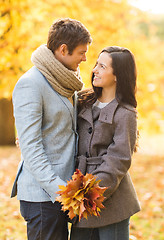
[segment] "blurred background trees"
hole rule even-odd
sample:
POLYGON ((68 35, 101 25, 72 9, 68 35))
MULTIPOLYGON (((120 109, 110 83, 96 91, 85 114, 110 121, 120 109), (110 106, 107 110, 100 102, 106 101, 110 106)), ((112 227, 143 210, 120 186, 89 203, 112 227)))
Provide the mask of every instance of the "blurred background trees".
MULTIPOLYGON (((138 106, 139 129, 143 129, 151 133, 155 133, 164 131, 164 54, 161 53, 164 48, 164 15, 149 15, 130 5, 127 0, 85 0, 81 1, 73 0, 40 0, 36 1, 30 0, 1 0, 0 17, 0 100, 8 99, 10 102, 14 86, 21 75, 33 65, 30 60, 32 52, 41 44, 46 43, 48 31, 53 21, 59 18, 68 17, 76 19, 82 22, 89 30, 93 38, 93 42, 89 49, 87 56, 87 64, 83 62, 80 68, 82 77, 86 87, 90 87, 90 80, 91 72, 96 61, 98 55, 102 48, 112 45, 117 45, 127 47, 134 53, 136 60, 138 72, 138 94, 137 92, 138 106)), ((4 118, 4 123, 0 125, 1 129, 6 122, 3 110, 0 113, 0 119, 4 118)), ((8 118, 12 118, 12 110, 8 114, 8 118)), ((0 128, 0 134, 4 139, 4 135, 0 128)))

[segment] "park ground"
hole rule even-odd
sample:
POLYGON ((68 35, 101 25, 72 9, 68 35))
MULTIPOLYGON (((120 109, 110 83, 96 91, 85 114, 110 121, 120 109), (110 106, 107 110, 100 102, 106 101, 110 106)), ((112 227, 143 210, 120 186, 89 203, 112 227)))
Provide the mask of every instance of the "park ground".
MULTIPOLYGON (((130 173, 138 195, 139 200, 142 208, 142 211, 138 213, 131 218, 130 229, 130 240, 164 240, 164 223, 163 219, 164 209, 164 177, 164 151, 162 145, 164 142, 164 136, 149 136, 141 138, 138 152, 134 154, 130 173)), ((11 147, 7 146, 3 147, 1 145, 0 150, 0 240, 26 240, 26 226, 19 212, 19 203, 15 198, 11 199, 10 194, 17 168, 18 163, 20 159, 20 151, 15 146, 11 147)))

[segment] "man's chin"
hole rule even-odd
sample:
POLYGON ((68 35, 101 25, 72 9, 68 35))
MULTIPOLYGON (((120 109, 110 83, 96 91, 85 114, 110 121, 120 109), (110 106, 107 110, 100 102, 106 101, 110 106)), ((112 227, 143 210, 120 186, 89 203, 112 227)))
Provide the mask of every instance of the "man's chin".
POLYGON ((68 69, 72 71, 77 71, 78 67, 71 67, 67 66, 68 69))
POLYGON ((76 72, 78 69, 78 67, 76 68, 69 69, 76 72))

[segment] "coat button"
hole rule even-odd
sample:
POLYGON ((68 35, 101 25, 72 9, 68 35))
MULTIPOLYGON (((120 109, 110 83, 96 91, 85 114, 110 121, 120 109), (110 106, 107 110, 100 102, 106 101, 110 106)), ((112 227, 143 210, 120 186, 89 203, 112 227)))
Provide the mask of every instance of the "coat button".
POLYGON ((91 134, 92 132, 92 127, 89 127, 88 129, 88 133, 91 134))
POLYGON ((88 159, 89 155, 87 151, 86 154, 85 154, 88 159))

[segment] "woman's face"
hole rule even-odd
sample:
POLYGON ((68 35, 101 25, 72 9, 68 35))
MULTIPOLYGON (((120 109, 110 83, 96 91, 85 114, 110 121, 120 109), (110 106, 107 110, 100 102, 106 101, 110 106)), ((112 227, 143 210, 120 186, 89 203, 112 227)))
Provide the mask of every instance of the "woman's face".
POLYGON ((104 52, 100 54, 96 63, 96 65, 92 72, 94 73, 93 86, 98 87, 107 88, 105 89, 116 87, 116 77, 113 73, 112 63, 112 59, 109 54, 109 53, 104 52))

